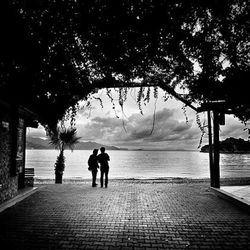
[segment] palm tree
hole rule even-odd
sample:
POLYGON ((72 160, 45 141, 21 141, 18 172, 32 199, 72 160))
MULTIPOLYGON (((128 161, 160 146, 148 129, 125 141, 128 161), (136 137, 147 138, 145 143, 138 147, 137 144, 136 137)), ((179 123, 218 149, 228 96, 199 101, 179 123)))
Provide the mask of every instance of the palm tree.
POLYGON ((61 184, 62 180, 63 172, 65 168, 65 163, 64 150, 67 148, 71 149, 72 152, 74 148, 74 147, 79 141, 80 137, 77 137, 76 134, 77 133, 76 128, 69 127, 69 128, 62 127, 58 127, 55 131, 49 133, 50 142, 57 150, 58 148, 60 152, 55 164, 55 183, 57 184, 61 184))

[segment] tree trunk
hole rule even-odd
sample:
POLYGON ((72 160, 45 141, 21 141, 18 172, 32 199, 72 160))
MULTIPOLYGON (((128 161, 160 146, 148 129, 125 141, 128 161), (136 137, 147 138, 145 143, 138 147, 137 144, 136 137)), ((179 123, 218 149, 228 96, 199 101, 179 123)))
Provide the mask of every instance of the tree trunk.
POLYGON ((62 184, 62 178, 63 174, 58 172, 55 172, 55 184, 62 184))
POLYGON ((62 184, 62 179, 63 173, 65 166, 65 162, 64 164, 65 159, 63 154, 63 150, 61 150, 59 156, 58 155, 57 160, 55 164, 55 184, 62 184))

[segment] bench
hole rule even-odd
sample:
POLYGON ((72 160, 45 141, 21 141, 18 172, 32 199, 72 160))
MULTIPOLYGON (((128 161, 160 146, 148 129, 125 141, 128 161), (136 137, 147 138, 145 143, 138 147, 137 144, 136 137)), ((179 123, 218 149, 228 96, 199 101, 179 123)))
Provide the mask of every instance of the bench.
POLYGON ((34 168, 25 168, 25 186, 29 186, 33 187, 34 185, 34 168))

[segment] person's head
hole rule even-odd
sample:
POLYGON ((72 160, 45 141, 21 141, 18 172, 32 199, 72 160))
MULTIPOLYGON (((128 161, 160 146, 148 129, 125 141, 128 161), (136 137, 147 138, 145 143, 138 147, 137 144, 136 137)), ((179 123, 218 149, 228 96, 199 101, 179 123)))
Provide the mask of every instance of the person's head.
POLYGON ((98 153, 98 149, 94 149, 93 152, 94 155, 97 155, 98 153))
POLYGON ((105 152, 105 148, 103 147, 100 148, 101 153, 104 153, 105 152))

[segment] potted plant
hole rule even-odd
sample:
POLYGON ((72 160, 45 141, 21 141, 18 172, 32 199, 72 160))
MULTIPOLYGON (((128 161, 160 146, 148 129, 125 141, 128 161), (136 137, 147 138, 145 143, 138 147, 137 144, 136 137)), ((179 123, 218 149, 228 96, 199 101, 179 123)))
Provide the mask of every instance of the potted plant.
POLYGON ((59 154, 56 161, 55 166, 55 183, 57 184, 61 184, 62 182, 63 173, 65 168, 65 161, 64 150, 67 148, 71 149, 72 152, 74 148, 74 147, 79 141, 80 137, 76 137, 77 132, 76 128, 71 127, 67 128, 63 127, 58 127, 57 129, 49 134, 50 142, 56 149, 59 149, 59 154))

